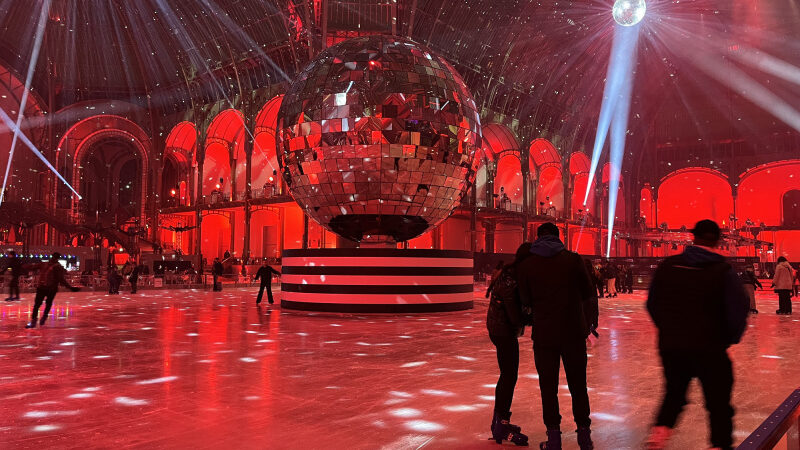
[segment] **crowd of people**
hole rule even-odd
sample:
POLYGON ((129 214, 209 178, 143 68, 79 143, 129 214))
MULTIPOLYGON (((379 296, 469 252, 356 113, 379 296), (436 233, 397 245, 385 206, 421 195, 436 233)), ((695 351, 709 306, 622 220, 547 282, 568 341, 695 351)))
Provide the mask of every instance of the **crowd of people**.
MULTIPOLYGON (((546 440, 539 444, 539 449, 560 449, 562 432, 558 393, 559 370, 562 362, 571 398, 578 443, 581 450, 593 449, 587 379, 587 342, 597 336, 598 296, 616 296, 616 279, 628 280, 628 271, 607 263, 597 268, 576 253, 567 250, 559 238, 559 230, 553 223, 546 223, 538 228, 536 242, 521 244, 511 264, 497 266, 486 294, 490 298, 486 323, 490 340, 495 347, 500 374, 495 391, 495 404, 491 429, 493 439, 498 443, 509 441, 518 445, 528 445, 528 439, 519 425, 510 423, 511 407, 519 369, 519 338, 530 325, 535 367, 538 373, 543 420, 546 427, 546 440)), ((722 231, 714 221, 702 220, 693 228, 694 244, 680 254, 667 258, 656 269, 648 292, 647 309, 658 332, 658 350, 663 366, 664 395, 646 444, 647 449, 664 449, 686 401, 686 392, 691 379, 698 378, 703 388, 711 431, 711 445, 716 448, 732 448, 734 410, 731 401, 733 370, 727 349, 740 341, 746 327, 748 313, 755 307, 748 287, 758 286, 758 281, 749 270, 745 276, 739 275, 717 250, 722 231)), ((773 286, 782 300, 795 281, 789 264, 779 260, 773 286)), ((627 280, 621 285, 627 290, 627 280)))

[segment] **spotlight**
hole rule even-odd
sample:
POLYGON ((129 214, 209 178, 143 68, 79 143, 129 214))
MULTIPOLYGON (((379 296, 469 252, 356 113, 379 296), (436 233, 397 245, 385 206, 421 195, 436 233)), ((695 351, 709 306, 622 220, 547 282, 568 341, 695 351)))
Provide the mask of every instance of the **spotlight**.
POLYGON ((639 23, 644 17, 646 10, 646 4, 644 0, 617 0, 612 9, 612 14, 615 20, 619 25, 626 26, 633 26, 639 23))

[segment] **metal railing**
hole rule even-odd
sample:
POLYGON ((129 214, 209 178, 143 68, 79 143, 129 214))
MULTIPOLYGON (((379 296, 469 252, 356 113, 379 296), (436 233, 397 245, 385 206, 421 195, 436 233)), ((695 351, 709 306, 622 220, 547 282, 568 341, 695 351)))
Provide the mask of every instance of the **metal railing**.
POLYGON ((800 449, 800 388, 798 388, 749 436, 737 448, 741 450, 763 450, 776 448, 787 449, 800 449))

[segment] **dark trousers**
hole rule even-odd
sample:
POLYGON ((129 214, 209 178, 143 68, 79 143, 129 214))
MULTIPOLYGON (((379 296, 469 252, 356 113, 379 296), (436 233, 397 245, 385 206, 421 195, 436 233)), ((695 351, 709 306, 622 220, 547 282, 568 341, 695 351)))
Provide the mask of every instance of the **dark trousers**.
POLYGON ((604 282, 600 280, 596 286, 598 291, 598 296, 601 298, 605 297, 604 296, 604 282))
POLYGON ((562 360, 571 397, 573 417, 578 427, 589 427, 591 423, 589 416, 590 412, 586 375, 587 359, 585 339, 574 342, 561 344, 560 346, 538 345, 534 343, 534 359, 539 378, 539 382, 544 422, 548 430, 555 430, 560 429, 561 416, 559 410, 558 393, 560 364, 562 360))
POLYGON ((19 283, 19 278, 14 276, 12 276, 9 282, 9 298, 19 298, 20 296, 19 283))
POLYGON ((134 294, 137 292, 137 286, 138 280, 130 280, 131 288, 131 293, 134 294))
POLYGON ((218 276, 217 274, 213 274, 213 290, 216 291, 221 291, 221 286, 218 285, 218 276))
POLYGON ((55 296, 57 292, 57 288, 37 287, 32 316, 32 325, 37 322, 39 310, 43 302, 46 303, 45 309, 42 316, 42 323, 44 323, 49 314, 53 304, 55 296))
POLYGON ((500 372, 495 391, 495 404, 494 411, 502 418, 507 417, 511 406, 518 377, 519 361, 519 345, 517 337, 507 336, 500 336, 490 335, 490 340, 496 346, 497 359, 500 372))
POLYGON ((778 295, 779 305, 779 311, 786 313, 792 313, 791 294, 791 290, 785 290, 781 289, 776 291, 778 295))
POLYGON ((264 290, 266 289, 268 297, 268 301, 269 305, 274 303, 273 298, 273 296, 271 288, 271 283, 261 283, 259 291, 257 298, 257 304, 261 303, 264 290))
POLYGON ((700 380, 705 400, 705 406, 709 414, 712 447, 728 448, 732 446, 733 418, 734 410, 730 403, 733 384, 732 365, 726 350, 689 352, 685 351, 669 351, 661 350, 661 356, 665 379, 665 389, 664 398, 655 425, 673 428, 686 402, 686 391, 691 380, 696 377, 700 380))

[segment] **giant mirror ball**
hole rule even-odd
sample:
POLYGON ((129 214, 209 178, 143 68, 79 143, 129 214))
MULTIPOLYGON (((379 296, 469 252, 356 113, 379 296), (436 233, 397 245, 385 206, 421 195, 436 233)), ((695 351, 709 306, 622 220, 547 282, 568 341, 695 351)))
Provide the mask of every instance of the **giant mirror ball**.
POLYGON ((439 224, 453 211, 474 181, 474 154, 481 145, 481 129, 478 110, 466 84, 451 65, 429 49, 404 38, 380 35, 349 39, 325 50, 297 76, 283 99, 278 115, 277 155, 283 176, 294 198, 310 217, 329 230, 352 241, 386 243, 405 241, 418 236, 439 224))

